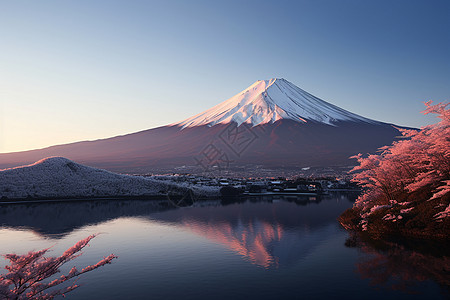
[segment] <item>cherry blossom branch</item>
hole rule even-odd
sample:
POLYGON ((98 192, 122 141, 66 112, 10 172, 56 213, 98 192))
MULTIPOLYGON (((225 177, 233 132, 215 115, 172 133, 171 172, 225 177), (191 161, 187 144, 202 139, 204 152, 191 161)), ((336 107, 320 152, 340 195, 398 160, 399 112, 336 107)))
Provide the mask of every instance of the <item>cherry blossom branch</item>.
POLYGON ((63 275, 49 282, 42 282, 60 271, 60 267, 66 263, 74 259, 82 254, 81 250, 86 247, 89 243, 96 235, 90 235, 65 251, 60 257, 47 257, 43 256, 49 251, 49 248, 38 251, 32 251, 24 255, 10 254, 2 255, 11 263, 4 268, 9 272, 0 276, 0 298, 3 299, 2 296, 6 299, 52 299, 59 295, 63 295, 80 286, 74 282, 68 287, 61 289, 54 289, 48 292, 47 290, 77 277, 84 273, 89 272, 112 262, 118 256, 111 254, 93 265, 87 266, 80 271, 74 266, 67 275, 63 275))

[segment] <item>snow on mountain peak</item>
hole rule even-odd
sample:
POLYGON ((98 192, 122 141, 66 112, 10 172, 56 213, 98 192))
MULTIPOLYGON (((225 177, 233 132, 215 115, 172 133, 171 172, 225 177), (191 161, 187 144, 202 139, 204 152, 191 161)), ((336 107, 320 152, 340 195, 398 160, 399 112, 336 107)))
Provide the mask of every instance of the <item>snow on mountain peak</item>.
POLYGON ((273 123, 281 119, 288 119, 303 123, 313 121, 333 125, 339 121, 352 121, 373 123, 377 122, 352 113, 320 99, 306 92, 283 78, 274 78, 267 80, 259 80, 246 89, 227 100, 201 113, 180 122, 170 125, 184 128, 204 125, 211 126, 233 122, 233 121, 239 124, 246 123, 254 126, 269 123, 273 123))

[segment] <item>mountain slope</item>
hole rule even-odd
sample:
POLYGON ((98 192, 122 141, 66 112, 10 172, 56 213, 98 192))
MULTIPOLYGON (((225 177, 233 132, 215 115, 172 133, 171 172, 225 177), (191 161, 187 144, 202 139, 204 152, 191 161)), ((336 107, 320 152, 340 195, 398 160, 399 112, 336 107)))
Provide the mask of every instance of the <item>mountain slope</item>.
POLYGON ((219 160, 226 162, 225 168, 235 168, 253 170, 256 165, 275 169, 298 168, 309 166, 325 167, 332 166, 346 166, 354 164, 349 157, 358 153, 372 153, 382 146, 390 144, 399 133, 392 125, 368 119, 342 109, 315 97, 283 79, 272 79, 264 81, 258 81, 247 89, 224 102, 204 112, 180 122, 131 134, 106 139, 61 145, 30 151, 0 154, 0 169, 32 163, 44 157, 55 156, 63 156, 81 163, 117 172, 138 173, 154 172, 158 173, 173 172, 181 167, 183 172, 200 173, 213 170, 223 170, 225 166, 219 164, 219 160))

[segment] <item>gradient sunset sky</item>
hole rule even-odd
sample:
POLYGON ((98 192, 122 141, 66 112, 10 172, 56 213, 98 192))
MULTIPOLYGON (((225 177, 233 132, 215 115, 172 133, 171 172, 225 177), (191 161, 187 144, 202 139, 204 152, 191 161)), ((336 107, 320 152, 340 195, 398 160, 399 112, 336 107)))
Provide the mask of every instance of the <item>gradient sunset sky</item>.
POLYGON ((366 117, 403 126, 419 127, 436 122, 435 118, 421 115, 423 101, 448 102, 450 93, 450 1, 333 1, 110 1, 0 1, 0 152, 20 151, 76 141, 109 137, 165 125, 190 117, 231 97, 258 80, 281 77, 324 100, 366 117))

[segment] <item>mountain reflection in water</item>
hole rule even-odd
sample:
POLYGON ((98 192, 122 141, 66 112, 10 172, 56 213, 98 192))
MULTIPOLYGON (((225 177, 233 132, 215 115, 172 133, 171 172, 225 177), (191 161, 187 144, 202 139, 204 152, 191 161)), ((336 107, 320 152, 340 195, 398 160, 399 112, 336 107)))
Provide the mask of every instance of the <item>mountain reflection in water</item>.
POLYGON ((351 204, 347 198, 331 201, 326 205, 318 205, 324 198, 296 197, 282 198, 275 200, 269 197, 262 197, 258 199, 252 199, 239 203, 228 203, 219 209, 215 206, 192 209, 181 209, 153 215, 151 219, 162 221, 186 228, 192 232, 214 242, 222 245, 242 256, 252 263, 265 268, 282 266, 286 266, 302 259, 320 245, 322 240, 333 236, 336 225, 336 210, 343 210, 351 204), (305 206, 303 209, 298 206, 305 206))
POLYGON ((247 258, 253 263, 264 267, 277 266, 280 259, 274 255, 273 250, 277 244, 284 244, 283 235, 283 227, 279 224, 270 224, 266 222, 260 222, 254 219, 248 223, 244 223, 233 227, 231 223, 215 223, 217 224, 196 222, 195 220, 188 220, 183 224, 193 232, 214 241, 224 245, 233 251, 247 258))
MULTIPOLYGON (((215 213, 214 209, 206 208, 199 214, 192 211, 179 216, 179 222, 185 227, 197 234, 222 245, 244 257, 254 264, 267 268, 290 264, 303 258, 320 244, 321 239, 316 238, 319 234, 323 239, 332 234, 328 227, 334 220, 327 217, 326 209, 321 216, 317 216, 316 210, 318 206, 311 206, 307 211, 292 210, 292 204, 285 202, 274 203, 266 202, 261 202, 256 205, 249 203, 230 205, 221 208, 220 217, 215 213)), ((168 221, 169 214, 165 214, 164 220, 168 221)), ((176 212, 170 212, 171 218, 176 212)))
POLYGON ((344 210, 352 206, 355 195, 342 193, 319 197, 266 197, 243 199, 239 202, 214 200, 198 202, 192 207, 172 208, 167 201, 124 200, 108 201, 95 200, 89 201, 0 205, 0 243, 3 252, 9 249, 27 249, 26 245, 36 245, 39 241, 45 248, 50 243, 65 244, 72 243, 84 235, 101 231, 106 233, 90 251, 95 253, 113 252, 121 257, 111 267, 128 279, 124 284, 116 282, 114 273, 104 273, 96 279, 95 285, 81 289, 79 299, 97 292, 99 298, 120 299, 129 297, 144 298, 150 293, 156 293, 155 298, 176 299, 183 297, 186 289, 190 291, 189 298, 202 299, 235 297, 238 290, 243 299, 249 299, 249 294, 259 299, 294 298, 301 294, 308 298, 341 298, 356 299, 352 295, 368 299, 411 297, 409 291, 418 291, 437 298, 448 296, 449 276, 449 252, 430 252, 427 246, 413 250, 398 243, 372 243, 350 236, 338 223, 336 219, 344 210), (142 278, 154 278, 140 283, 141 288, 128 295, 129 289, 121 289, 121 285, 131 285, 142 278), (206 289, 212 292, 201 297, 198 293, 206 289), (384 292, 377 288, 382 286, 387 287, 384 292), (219 289, 222 297, 216 298, 219 289))
POLYGON ((240 255, 255 264, 266 268, 289 264, 300 259, 309 253, 319 244, 321 239, 314 238, 316 233, 325 236, 333 235, 328 226, 335 226, 336 210, 342 211, 351 204, 346 195, 340 198, 326 198, 330 203, 326 206, 318 204, 324 199, 309 196, 285 197, 263 197, 243 200, 239 203, 229 202, 224 203, 219 201, 199 202, 196 207, 188 207, 177 209, 170 207, 166 201, 100 201, 89 201, 25 204, 0 206, 0 221, 2 226, 29 229, 38 234, 53 238, 62 237, 78 228, 88 225, 96 224, 121 217, 138 217, 142 220, 155 221, 189 230, 195 234, 222 245, 240 255))

